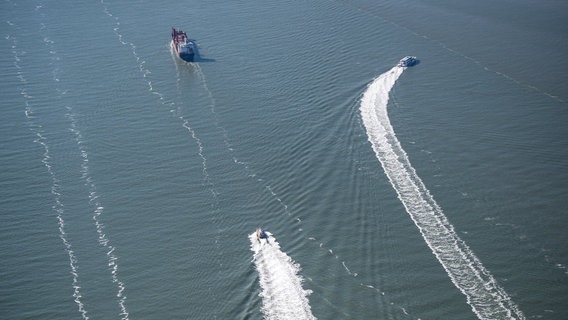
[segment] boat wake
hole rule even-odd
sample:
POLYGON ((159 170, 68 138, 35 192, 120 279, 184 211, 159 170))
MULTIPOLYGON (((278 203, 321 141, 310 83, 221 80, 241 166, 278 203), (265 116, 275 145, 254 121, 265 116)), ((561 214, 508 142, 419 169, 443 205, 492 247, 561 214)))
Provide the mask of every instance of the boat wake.
MULTIPOLYGON (((63 243, 69 259, 70 272, 72 276, 73 298, 83 319, 88 320, 87 310, 82 300, 81 288, 79 278, 78 265, 78 261, 66 231, 65 212, 65 207, 62 201, 61 186, 52 165, 49 145, 47 140, 42 133, 42 126, 34 121, 34 111, 30 103, 32 96, 28 94, 26 89, 28 82, 19 63, 21 60, 18 48, 18 39, 14 36, 10 35, 5 38, 12 42, 12 51, 14 59, 13 65, 17 69, 16 73, 21 85, 20 88, 20 93, 24 99, 26 121, 31 132, 37 137, 33 141, 43 147, 43 157, 41 161, 47 170, 52 181, 51 192, 54 198, 54 204, 52 208, 56 213, 58 224, 59 237, 63 243)), ((15 23, 7 22, 11 27, 18 28, 15 23)), ((50 39, 44 38, 44 42, 48 43, 50 39)))
POLYGON ((390 90, 406 68, 396 66, 390 70, 376 78, 367 88, 361 100, 360 110, 369 141, 390 182, 407 212, 418 228, 427 244, 443 267, 454 284, 465 296, 474 313, 481 319, 525 319, 524 315, 500 286, 467 245, 456 233, 454 229, 412 166, 407 155, 401 146, 391 125, 387 111, 390 90))
MULTIPOLYGON (((104 0, 100 0, 104 12, 108 17, 113 19, 113 31, 120 43, 124 46, 130 47, 133 56, 136 60, 136 63, 141 74, 147 84, 149 93, 157 96, 161 104, 169 108, 171 113, 174 115, 176 114, 176 104, 168 100, 165 95, 155 88, 151 79, 151 72, 145 65, 146 62, 141 55, 139 55, 135 44, 125 39, 125 37, 121 32, 121 25, 118 16, 113 14, 104 0)), ((203 142, 199 137, 197 133, 190 123, 189 119, 181 115, 176 117, 181 121, 181 126, 187 130, 198 147, 198 154, 202 161, 202 170, 204 183, 209 189, 216 202, 216 208, 218 205, 218 194, 208 172, 207 158, 205 155, 203 142)), ((169 48, 173 58, 175 54, 175 51, 170 40, 169 48)), ((178 79, 180 78, 178 74, 178 79)))
POLYGON ((269 243, 265 240, 259 241, 255 233, 250 234, 249 238, 251 242, 251 249, 254 253, 253 261, 257 270, 261 287, 262 311, 266 319, 292 320, 311 319, 316 319, 311 312, 311 308, 309 304, 308 295, 312 292, 302 288, 303 279, 299 274, 300 266, 296 263, 285 253, 280 250, 280 246, 271 233, 266 232, 269 236, 269 243))
MULTIPOLYGON (((17 39, 12 37, 13 44, 12 46, 15 60, 14 65, 17 69, 18 77, 22 85, 21 94, 25 99, 25 113, 30 130, 38 137, 34 141, 42 146, 44 150, 42 162, 45 166, 52 180, 51 192, 55 203, 51 208, 56 212, 59 228, 59 236, 63 243, 68 254, 70 267, 73 280, 72 284, 74 291, 73 296, 83 319, 88 320, 89 318, 86 306, 82 299, 83 297, 79 280, 79 262, 76 256, 66 231, 65 214, 64 196, 62 192, 64 188, 57 177, 51 158, 48 140, 43 133, 41 121, 36 119, 35 113, 30 102, 32 97, 27 93, 26 89, 28 82, 19 63, 21 59, 17 49, 17 39)), ((82 138, 72 107, 66 106, 68 112, 66 116, 69 121, 69 130, 74 136, 82 160, 81 167, 81 175, 84 185, 88 188, 89 198, 89 203, 93 208, 93 218, 97 233, 99 244, 105 248, 112 281, 116 285, 117 291, 115 295, 118 301, 121 319, 128 320, 128 312, 126 306, 125 284, 119 279, 118 270, 118 256, 114 252, 116 248, 110 244, 110 240, 104 232, 105 227, 101 218, 104 209, 98 198, 94 181, 90 174, 88 165, 89 161, 85 142, 82 138)), ((56 85, 55 89, 61 98, 68 91, 61 88, 57 62, 61 59, 56 50, 55 42, 48 37, 44 32, 48 27, 41 21, 40 26, 40 33, 44 35, 43 42, 45 49, 49 54, 51 63, 54 67, 52 71, 52 79, 56 85)), ((37 6, 35 10, 39 15, 41 19, 45 18, 45 14, 38 12, 43 6, 37 6)))
MULTIPOLYGON (((201 81, 202 85, 210 100, 210 111, 214 118, 215 124, 222 135, 225 146, 234 163, 242 168, 247 176, 262 186, 263 190, 267 192, 271 198, 279 204, 282 210, 288 217, 293 219, 293 221, 298 227, 298 231, 303 231, 302 226, 302 220, 291 212, 288 205, 284 200, 263 177, 258 174, 249 163, 238 158, 237 153, 230 141, 229 133, 222 125, 216 110, 216 100, 208 86, 205 75, 199 64, 192 64, 195 72, 201 81)), ((332 249, 327 247, 324 243, 319 243, 319 247, 325 250, 339 262, 347 274, 355 278, 358 276, 358 272, 353 272, 347 267, 346 262, 341 259, 339 255, 335 254, 332 249)), ((360 283, 362 287, 373 289, 384 299, 386 299, 386 293, 379 288, 370 284, 360 283)), ((406 315, 409 315, 405 308, 397 303, 389 301, 389 305, 397 308, 406 315)), ((176 62, 175 54, 170 43, 170 49, 173 61, 176 62)), ((317 241, 319 240, 311 236, 306 238, 311 241, 317 241)), ((178 69, 178 80, 180 78, 178 69)))
POLYGON ((126 288, 124 282, 119 279, 118 261, 118 257, 115 252, 116 248, 110 244, 109 238, 105 232, 105 226, 101 217, 104 212, 104 208, 99 198, 94 180, 90 174, 88 163, 89 163, 89 156, 81 133, 78 127, 76 117, 71 107, 67 107, 68 112, 67 117, 70 122, 70 131, 74 134, 76 143, 79 149, 82 158, 81 169, 82 176, 85 185, 89 191, 89 202, 94 208, 92 215, 98 236, 98 241, 101 246, 105 248, 108 261, 108 266, 110 270, 112 281, 116 286, 118 291, 116 295, 121 310, 120 315, 123 320, 129 320, 129 313, 126 307, 126 296, 125 292, 126 288))
MULTIPOLYGON (((81 287, 79 277, 79 263, 70 240, 69 239, 66 230, 65 213, 65 207, 62 198, 62 192, 59 179, 57 177, 51 159, 51 155, 49 145, 47 139, 42 133, 42 126, 35 121, 34 111, 30 103, 32 96, 28 94, 26 89, 28 82, 19 63, 21 61, 20 54, 17 48, 17 38, 9 35, 6 39, 12 40, 12 51, 14 58, 13 66, 17 69, 16 73, 21 85, 20 88, 20 93, 24 99, 26 121, 31 132, 37 137, 33 141, 43 147, 43 157, 41 161, 47 170, 52 182, 51 190, 54 200, 52 207, 56 214, 58 225, 59 236, 64 246, 68 256, 69 262, 70 273, 72 277, 73 299, 76 304, 83 320, 89 320, 88 313, 82 299, 81 287)), ((11 26, 17 26, 13 23, 10 23, 11 26)), ((44 42, 49 41, 44 38, 44 42)))

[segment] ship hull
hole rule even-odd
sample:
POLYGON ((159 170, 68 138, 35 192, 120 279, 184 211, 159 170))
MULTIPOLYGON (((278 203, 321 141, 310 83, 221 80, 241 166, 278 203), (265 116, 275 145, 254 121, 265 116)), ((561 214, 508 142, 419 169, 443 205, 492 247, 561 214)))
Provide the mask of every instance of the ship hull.
POLYGON ((192 54, 182 54, 178 55, 179 58, 184 61, 189 62, 194 62, 194 55, 192 54))
POLYGON ((172 49, 177 58, 186 62, 194 62, 195 53, 190 53, 189 54, 185 53, 181 53, 177 50, 176 46, 172 40, 171 45, 172 49))
POLYGON ((182 60, 188 62, 193 62, 195 55, 194 45, 192 41, 190 41, 185 32, 181 30, 177 30, 174 28, 172 28, 172 35, 171 46, 177 57, 182 60))

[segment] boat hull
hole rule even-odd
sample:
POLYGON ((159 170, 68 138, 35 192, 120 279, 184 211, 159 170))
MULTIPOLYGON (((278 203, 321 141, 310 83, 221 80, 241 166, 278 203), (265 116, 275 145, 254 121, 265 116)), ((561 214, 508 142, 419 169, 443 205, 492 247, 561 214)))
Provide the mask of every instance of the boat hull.
POLYGON ((411 67, 417 64, 418 62, 417 58, 414 56, 407 56, 400 60, 400 61, 398 65, 400 67, 411 67))
POLYGON ((188 62, 193 62, 195 57, 195 53, 194 46, 193 42, 189 40, 185 32, 181 30, 177 30, 174 28, 172 28, 172 35, 171 46, 177 57, 182 60, 188 62))
POLYGON ((192 54, 180 54, 179 57, 181 60, 188 62, 194 62, 194 55, 192 54))
POLYGON ((175 46, 172 41, 172 46, 175 54, 178 58, 186 62, 194 62, 194 59, 195 55, 193 52, 188 54, 189 53, 180 53, 175 46))

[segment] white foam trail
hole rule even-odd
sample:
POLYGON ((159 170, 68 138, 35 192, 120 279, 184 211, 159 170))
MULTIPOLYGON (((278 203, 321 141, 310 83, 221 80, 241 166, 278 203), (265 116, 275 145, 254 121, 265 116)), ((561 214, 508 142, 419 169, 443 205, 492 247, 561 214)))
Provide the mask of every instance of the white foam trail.
POLYGON ((254 253, 253 259, 258 273, 261 289, 262 309, 265 319, 272 320, 291 320, 316 319, 312 314, 309 303, 308 296, 311 292, 302 288, 303 279, 299 274, 300 266, 296 263, 285 253, 280 250, 280 246, 271 233, 266 232, 270 237, 268 242, 263 240, 259 242, 255 233, 250 234, 249 238, 251 242, 251 249, 254 253))
MULTIPOLYGON (((219 202, 218 197, 218 193, 215 189, 214 184, 210 177, 208 172, 207 159, 204 152, 204 147, 203 143, 195 131, 192 127, 189 120, 181 115, 177 117, 182 121, 182 127, 188 130, 198 147, 198 154, 202 161, 202 174, 206 185, 207 185, 215 200, 215 206, 218 207, 219 202)), ((179 95, 182 91, 180 84, 181 74, 177 63, 172 43, 170 41, 170 52, 173 60, 176 67, 177 77, 177 89, 179 95)), ((194 68, 199 68, 195 63, 194 68)), ((180 114, 180 109, 176 111, 180 114)), ((173 108, 171 111, 174 112, 173 108)))
MULTIPOLYGON (((17 77, 21 82, 20 93, 24 99, 25 109, 24 111, 29 129, 34 133, 36 137, 33 141, 43 147, 43 157, 41 161, 46 168, 52 182, 51 191, 55 204, 51 207, 55 211, 58 224, 59 237, 64 245, 66 251, 68 255, 70 271, 72 278, 73 297, 83 320, 89 320, 86 308, 82 301, 81 287, 79 279, 78 262, 66 232, 64 214, 65 216, 65 208, 61 198, 61 188, 57 177, 52 167, 49 146, 46 138, 42 135, 41 126, 34 122, 34 114, 33 109, 30 103, 31 96, 26 92, 27 81, 19 63, 21 60, 17 48, 17 39, 13 36, 7 36, 6 39, 12 40, 12 52, 14 56, 14 65, 17 70, 17 77)), ((9 23, 10 26, 15 26, 15 23, 9 23)))
POLYGON ((67 237, 65 229, 65 222, 64 217, 65 213, 64 206, 61 200, 61 196, 59 182, 52 168, 50 158, 49 147, 46 140, 37 129, 33 129, 34 125, 30 123, 31 130, 35 132, 38 139, 33 140, 44 148, 44 155, 42 162, 45 166, 52 180, 51 192, 54 197, 55 204, 52 207, 56 213, 56 217, 58 221, 59 236, 63 243, 68 254, 69 260, 69 264, 71 271, 74 302, 76 303, 83 319, 88 320, 89 318, 84 305, 82 301, 81 288, 79 281, 78 262, 70 242, 67 237))
MULTIPOLYGON (((301 226, 302 220, 297 217, 293 217, 289 209, 287 204, 284 201, 263 178, 258 177, 257 173, 252 169, 250 165, 246 162, 239 160, 235 153, 235 151, 230 142, 228 131, 222 126, 218 117, 216 110, 216 102, 212 92, 209 88, 207 82, 205 75, 199 64, 194 64, 194 68, 201 81, 203 88, 207 93, 210 100, 210 111, 214 118, 216 126, 222 133, 224 143, 234 163, 241 166, 244 170, 247 176, 262 184, 264 188, 270 195, 273 199, 277 201, 287 215, 294 218, 295 221, 301 226)), ((350 276, 356 277, 359 275, 350 271, 346 266, 344 261, 341 261, 343 267, 350 276)), ((332 256, 334 254, 332 249, 326 249, 332 256)), ((171 48, 172 54, 172 59, 176 59, 173 52, 173 48, 171 48)), ((335 259, 339 259, 339 255, 335 255, 335 259)), ((303 231, 301 227, 299 227, 299 231, 303 231)), ((308 240, 316 240, 315 238, 311 238, 308 240)), ((319 247, 323 247, 323 243, 321 243, 319 247)), ((178 80, 180 77, 178 69, 178 80)))
POLYGON ((92 217, 95 223, 99 244, 105 248, 108 261, 108 267, 110 267, 111 277, 116 286, 118 291, 116 295, 118 299, 118 303, 121 310, 120 315, 123 320, 129 319, 129 314, 126 307, 126 296, 125 292, 126 286, 119 278, 118 261, 118 257, 115 253, 116 248, 110 244, 110 240, 104 231, 105 226, 100 217, 104 213, 104 208, 98 197, 96 186, 93 179, 90 175, 88 163, 89 163, 89 158, 86 146, 77 125, 76 117, 71 107, 67 107, 69 112, 67 116, 70 121, 70 131, 75 135, 75 139, 83 160, 81 166, 82 177, 89 190, 89 201, 94 209, 92 217))
MULTIPOLYGON (((216 102, 214 97, 212 93, 207 84, 207 81, 204 73, 199 64, 195 64, 194 66, 197 74, 201 81, 203 87, 205 91, 206 91, 211 102, 210 107, 210 111, 214 118, 216 127, 222 132, 223 140, 226 148, 231 156, 234 163, 242 166, 249 177, 254 178, 261 182, 264 181, 260 178, 256 178, 257 176, 246 162, 239 160, 235 154, 234 148, 232 147, 227 130, 221 125, 216 111, 216 102)), ((282 205, 282 201, 276 197, 276 194, 272 191, 268 185, 265 185, 265 189, 268 190, 282 205)))
POLYGON ((132 53, 136 60, 139 70, 143 76, 147 83, 149 92, 158 96, 161 101, 165 103, 165 97, 159 92, 154 89, 151 81, 148 76, 152 73, 145 66, 146 61, 141 58, 138 54, 136 50, 136 46, 131 42, 124 40, 124 36, 120 33, 120 23, 119 18, 113 15, 108 7, 104 1, 105 0, 101 0, 100 2, 106 15, 109 17, 114 19, 115 26, 113 29, 113 31, 122 45, 129 46, 131 49, 132 53))
MULTIPOLYGON (((94 207, 93 218, 100 244, 107 250, 106 253, 113 283, 117 286, 118 291, 116 295, 121 312, 120 315, 123 320, 127 320, 129 316, 126 306, 125 284, 119 279, 118 272, 118 256, 114 253, 115 249, 110 243, 110 241, 104 231, 104 224, 99 217, 103 212, 104 208, 98 199, 96 188, 94 181, 90 175, 88 164, 88 153, 80 131, 77 125, 76 117, 71 106, 67 106, 68 113, 66 115, 70 122, 70 130, 73 134, 82 158, 81 168, 82 178, 85 182, 85 186, 89 189, 89 203, 94 207)), ((44 43, 48 48, 53 62, 58 61, 59 57, 54 47, 55 42, 46 37, 43 38, 44 43)), ((55 66, 52 73, 54 82, 60 82, 59 75, 59 69, 55 66)), ((60 94, 65 94, 66 90, 57 89, 60 94)), ((46 25, 42 25, 44 30, 46 25)))
MULTIPOLYGON (((231 156, 234 163, 241 166, 245 171, 248 177, 263 185, 264 189, 268 192, 273 199, 277 201, 287 215, 292 218, 297 222, 299 226, 298 231, 304 231, 301 227, 302 220, 298 217, 294 217, 290 211, 287 204, 284 201, 263 178, 259 177, 258 175, 247 162, 242 161, 237 158, 235 151, 230 142, 228 131, 221 125, 215 110, 216 103, 213 95, 207 84, 206 77, 198 63, 193 66, 202 83, 203 88, 207 92, 211 102, 211 106, 210 110, 215 120, 215 123, 218 129, 222 132, 224 143, 231 156)), ((335 259, 340 261, 346 273, 353 277, 358 277, 358 272, 352 272, 346 265, 344 261, 341 261, 339 256, 335 254, 331 248, 324 248, 324 244, 320 242, 320 248, 328 251, 335 259)), ((396 306, 406 314, 405 308, 393 302, 389 302, 391 306, 396 306)), ((385 293, 373 287, 374 289, 384 297, 385 293)), ((316 241, 318 240, 310 236, 308 240, 316 241)), ((172 57, 175 63, 175 57, 172 50, 172 57)), ((366 285, 361 283, 361 287, 366 285)))
POLYGON ((401 146, 390 123, 387 111, 390 90, 406 68, 394 67, 374 80, 368 87, 362 97, 360 110, 369 141, 389 180, 409 215, 419 229, 424 239, 455 285, 465 296, 474 313, 481 319, 525 319, 523 314, 500 286, 467 245, 460 239, 436 202, 412 166, 407 155, 401 146))
MULTIPOLYGON (((133 56, 135 57, 138 68, 148 86, 148 91, 152 94, 157 95, 162 104, 169 107, 171 112, 175 112, 175 102, 167 102, 165 95, 155 89, 150 78, 151 72, 148 68, 145 67, 145 61, 137 52, 135 44, 126 40, 122 33, 120 31, 120 19, 112 13, 104 0, 101 0, 100 2, 106 15, 114 20, 115 27, 114 25, 113 31, 122 45, 130 47, 133 56)), ((202 141, 198 136, 196 132, 192 127, 189 120, 182 116, 177 116, 181 121, 183 127, 188 130, 198 147, 198 154, 202 161, 202 171, 204 180, 216 202, 216 208, 218 205, 218 193, 215 189, 214 184, 209 175, 208 170, 207 159, 204 152, 204 145, 202 141)), ((173 48, 170 46, 172 53, 173 58, 173 48)))

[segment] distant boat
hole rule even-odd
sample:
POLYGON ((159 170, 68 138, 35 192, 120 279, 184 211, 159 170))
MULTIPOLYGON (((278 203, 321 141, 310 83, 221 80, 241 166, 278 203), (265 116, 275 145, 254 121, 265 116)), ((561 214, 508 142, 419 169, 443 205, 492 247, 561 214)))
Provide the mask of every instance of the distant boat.
POLYGON ((186 33, 180 29, 179 31, 174 28, 172 28, 172 40, 171 44, 175 51, 177 56, 181 59, 188 62, 193 62, 195 53, 193 48, 194 44, 193 42, 189 40, 186 33))
POLYGON ((407 56, 400 60, 400 61, 398 65, 400 67, 410 67, 416 65, 418 61, 416 57, 414 56, 407 56))
POLYGON ((259 241, 262 239, 264 239, 268 241, 269 236, 265 231, 260 228, 257 228, 256 230, 256 234, 259 241))

